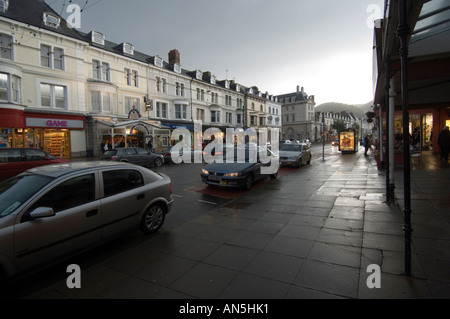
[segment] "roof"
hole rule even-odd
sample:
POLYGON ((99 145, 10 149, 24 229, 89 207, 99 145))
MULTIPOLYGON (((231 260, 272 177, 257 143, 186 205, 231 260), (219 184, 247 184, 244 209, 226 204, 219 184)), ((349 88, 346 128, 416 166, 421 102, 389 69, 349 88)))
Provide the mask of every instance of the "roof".
POLYGON ((41 166, 30 169, 27 172, 48 176, 56 178, 67 174, 74 173, 78 171, 88 170, 105 167, 117 167, 131 166, 135 167, 134 165, 125 163, 109 161, 87 161, 85 162, 81 161, 79 162, 69 162, 67 163, 41 166))
POLYGON ((64 19, 42 0, 10 0, 8 9, 4 12, 0 12, 0 16, 1 16, 33 26, 39 28, 47 30, 79 40, 83 41, 84 39, 78 31, 68 26, 64 19), (43 13, 50 13, 55 16, 60 18, 61 22, 58 28, 54 28, 45 24, 43 20, 43 13))

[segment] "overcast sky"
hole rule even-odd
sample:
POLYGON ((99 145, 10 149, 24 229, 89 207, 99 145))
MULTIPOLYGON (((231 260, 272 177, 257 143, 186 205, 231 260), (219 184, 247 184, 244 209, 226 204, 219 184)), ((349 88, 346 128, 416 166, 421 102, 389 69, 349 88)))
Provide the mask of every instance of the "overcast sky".
POLYGON ((119 43, 124 42, 132 43, 136 50, 153 56, 158 55, 167 61, 169 50, 177 49, 181 56, 181 66, 188 70, 210 71, 220 80, 228 78, 248 87, 257 86, 261 91, 276 95, 295 92, 297 85, 304 87, 307 94, 315 96, 317 105, 328 102, 337 102, 351 104, 363 104, 373 100, 372 69, 373 20, 381 18, 385 0, 149 0, 89 0, 86 5, 86 0, 45 0, 66 19, 70 15, 64 11, 70 1, 84 9, 81 14, 81 32, 98 31, 104 34, 107 40, 119 43))

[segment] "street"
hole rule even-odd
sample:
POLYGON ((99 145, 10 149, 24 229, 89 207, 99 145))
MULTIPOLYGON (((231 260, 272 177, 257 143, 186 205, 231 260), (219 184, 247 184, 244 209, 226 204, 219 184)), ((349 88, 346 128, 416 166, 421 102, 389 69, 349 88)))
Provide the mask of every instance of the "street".
MULTIPOLYGON (((167 164, 153 170, 169 176, 172 180, 173 194, 175 202, 172 211, 168 214, 160 233, 167 233, 181 225, 186 223, 216 208, 223 206, 244 195, 249 193, 263 185, 271 182, 269 177, 254 184, 251 190, 247 191, 240 189, 223 189, 203 184, 200 177, 200 172, 204 164, 167 164)), ((63 280, 67 277, 66 266, 70 264, 77 264, 83 269, 104 262, 118 254, 123 254, 137 246, 150 243, 158 238, 158 234, 143 236, 141 232, 137 231, 82 254, 71 258, 56 265, 20 279, 13 284, 10 296, 14 299, 23 298, 56 282, 63 280)), ((322 161, 322 144, 312 144, 313 159, 311 165, 312 167, 315 161, 322 161)), ((305 165, 300 168, 280 167, 279 178, 301 170, 307 170, 309 165, 305 165)), ((336 156, 340 154, 337 148, 327 144, 324 149, 324 157, 336 156)), ((190 234, 193 238, 196 234, 190 234)))

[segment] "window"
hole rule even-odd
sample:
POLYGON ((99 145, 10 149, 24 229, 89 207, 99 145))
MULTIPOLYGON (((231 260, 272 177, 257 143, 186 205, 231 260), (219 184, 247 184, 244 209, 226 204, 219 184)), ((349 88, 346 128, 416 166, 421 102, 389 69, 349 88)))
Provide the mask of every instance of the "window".
POLYGON ((175 104, 175 118, 178 119, 187 119, 187 105, 175 104))
POLYGON ((92 77, 95 79, 109 82, 110 80, 110 67, 108 63, 105 63, 97 60, 93 60, 92 65, 92 77))
POLYGON ((252 126, 256 126, 257 124, 257 116, 251 116, 250 119, 250 123, 252 126))
POLYGON ((140 100, 139 98, 131 97, 125 97, 124 106, 124 110, 125 114, 128 114, 133 108, 139 111, 140 111, 140 100))
POLYGON ((242 115, 241 114, 237 114, 237 124, 242 124, 242 115))
POLYGON ((97 44, 102 45, 102 47, 105 43, 105 37, 102 33, 94 31, 92 31, 91 34, 91 42, 97 44))
POLYGON ((51 67, 50 58, 51 47, 46 45, 41 45, 41 55, 40 53, 41 59, 41 66, 50 68, 51 67))
POLYGON ((1 0, 0 3, 0 12, 6 12, 8 10, 9 4, 9 0, 1 0))
POLYGON ((41 106, 44 107, 56 108, 65 109, 67 102, 66 95, 67 95, 66 91, 66 87, 52 84, 40 83, 41 106))
POLYGON ((220 121, 220 111, 211 111, 211 122, 214 123, 219 123, 220 121))
POLYGON ((225 104, 228 106, 232 106, 232 97, 228 95, 226 95, 225 98, 225 104))
POLYGON ((64 63, 63 59, 64 53, 63 49, 58 48, 54 48, 53 59, 53 67, 54 69, 63 70, 64 68, 64 63))
POLYGON ((101 93, 99 92, 91 92, 91 97, 92 111, 96 111, 100 112, 101 110, 101 93))
POLYGON ((44 13, 43 16, 43 20, 45 25, 56 29, 59 28, 60 24, 60 18, 50 13, 44 13))
POLYGON ((156 91, 159 92, 166 93, 167 87, 167 83, 166 79, 158 77, 156 77, 156 91))
POLYGON ((104 197, 110 196, 143 186, 144 186, 144 181, 141 173, 135 170, 117 170, 113 171, 109 171, 103 172, 104 197))
POLYGON ((133 70, 126 68, 124 70, 124 75, 126 83, 129 86, 139 87, 138 76, 138 71, 133 70))
POLYGON ((167 103, 157 102, 156 105, 156 117, 161 118, 167 118, 167 103))
POLYGON ((228 124, 232 124, 232 113, 228 112, 226 112, 226 123, 228 124))
POLYGON ((12 50, 13 40, 12 36, 7 35, 3 34, 0 34, 0 48, 1 52, 0 56, 1 58, 6 59, 12 60, 12 50))
POLYGON ((55 213, 91 202, 95 200, 95 178, 94 173, 73 178, 58 185, 48 192, 35 203, 29 211, 31 211, 38 207, 49 207, 54 209, 55 213))
POLYGON ((202 109, 197 109, 196 119, 201 121, 204 122, 205 120, 205 111, 202 109))
POLYGON ((184 84, 182 83, 176 82, 176 95, 179 96, 184 97, 184 84))
POLYGON ((27 160, 30 161, 38 161, 48 159, 47 155, 43 151, 35 149, 25 149, 26 157, 27 160))

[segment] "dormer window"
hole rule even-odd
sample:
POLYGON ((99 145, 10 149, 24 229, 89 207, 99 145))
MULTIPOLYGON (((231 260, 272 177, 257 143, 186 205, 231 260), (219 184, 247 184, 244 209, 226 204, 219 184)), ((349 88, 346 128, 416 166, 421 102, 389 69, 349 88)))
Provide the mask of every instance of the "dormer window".
POLYGON ((240 87, 239 84, 236 84, 236 91, 239 92, 240 91, 240 87))
POLYGON ((198 80, 202 80, 202 72, 199 70, 197 70, 196 73, 196 79, 198 80))
POLYGON ((56 29, 59 28, 60 24, 60 18, 53 14, 49 13, 44 13, 43 16, 43 21, 45 25, 56 29))
POLYGON ((0 0, 0 12, 6 12, 8 10, 9 4, 9 0, 0 0))
POLYGON ((105 42, 105 36, 101 33, 96 31, 92 31, 91 34, 91 42, 96 44, 104 46, 105 42))
POLYGON ((210 83, 212 84, 216 84, 216 80, 215 76, 212 75, 210 79, 210 83))
POLYGON ((230 83, 227 79, 225 82, 225 87, 226 89, 230 89, 230 83))
POLYGON ((134 46, 132 44, 124 42, 122 45, 123 53, 130 55, 134 55, 134 46))
POLYGON ((163 62, 161 57, 157 56, 154 59, 154 65, 158 67, 163 67, 163 62))
POLYGON ((173 66, 173 71, 177 73, 181 73, 181 66, 179 64, 175 63, 173 66))

